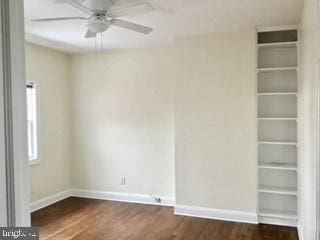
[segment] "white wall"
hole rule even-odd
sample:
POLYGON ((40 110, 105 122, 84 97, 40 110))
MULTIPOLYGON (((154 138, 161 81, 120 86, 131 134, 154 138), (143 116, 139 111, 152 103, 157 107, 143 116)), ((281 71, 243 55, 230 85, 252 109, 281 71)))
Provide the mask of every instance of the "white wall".
POLYGON ((177 204, 223 209, 256 212, 257 185, 256 154, 255 77, 256 55, 255 46, 255 31, 242 31, 238 32, 222 33, 196 37, 177 42, 179 50, 177 62, 179 63, 176 90, 176 119, 175 123, 176 131, 176 200, 177 204))
POLYGON ((26 61, 27 81, 34 81, 38 83, 40 87, 38 91, 40 103, 40 114, 39 118, 40 122, 40 159, 41 163, 38 165, 30 166, 31 170, 31 180, 32 202, 41 199, 70 188, 71 179, 70 172, 70 160, 71 156, 70 147, 70 131, 71 108, 70 95, 71 91, 70 86, 71 81, 70 76, 70 60, 68 55, 49 49, 30 44, 26 44, 26 61))
POLYGON ((300 225, 304 239, 307 240, 315 240, 316 224, 316 135, 315 131, 316 121, 316 96, 317 78, 316 74, 317 70, 316 56, 317 58, 316 33, 316 7, 317 5, 316 0, 305 0, 301 24, 301 68, 300 95, 299 112, 301 121, 299 153, 299 208, 299 213, 300 225))
POLYGON ((176 63, 170 50, 166 48, 156 48, 154 49, 115 51, 106 53, 97 57, 93 54, 74 55, 72 59, 73 81, 72 89, 73 113, 73 135, 72 142, 73 160, 72 183, 74 188, 104 191, 134 193, 174 197, 174 98, 173 91, 174 81, 177 77, 173 67, 176 63), (126 185, 120 185, 121 176, 126 176, 126 185))
POLYGON ((255 110, 255 31, 242 31, 236 32, 214 34, 176 40, 173 46, 135 50, 111 51, 97 57, 93 54, 74 55, 72 59, 73 79, 73 162, 72 181, 73 187, 95 190, 151 194, 166 196, 174 196, 175 184, 174 178, 176 174, 176 195, 178 204, 256 212, 256 148, 255 141, 256 133, 255 110), (127 175, 127 186, 120 186, 120 178, 127 175))

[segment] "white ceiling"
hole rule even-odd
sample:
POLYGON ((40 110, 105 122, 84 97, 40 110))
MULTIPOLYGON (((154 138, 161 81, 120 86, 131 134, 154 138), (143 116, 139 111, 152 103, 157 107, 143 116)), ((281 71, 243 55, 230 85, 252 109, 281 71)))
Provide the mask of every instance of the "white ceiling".
MULTIPOLYGON (((149 35, 145 35, 113 27, 103 34, 103 40, 104 48, 133 48, 165 44, 169 44, 177 37, 196 35, 200 34, 245 29, 264 26, 285 25, 290 25, 299 23, 303 2, 303 0, 146 0, 156 9, 152 12, 133 15, 122 19, 152 27, 156 30, 149 35)), ((85 22, 79 21, 48 22, 44 23, 29 22, 31 18, 67 17, 74 16, 87 16, 82 12, 66 4, 55 3, 54 0, 24 0, 25 4, 26 32, 26 40, 39 44, 68 52, 82 52, 93 51, 95 48, 94 39, 85 39, 84 36, 86 29, 85 22)))

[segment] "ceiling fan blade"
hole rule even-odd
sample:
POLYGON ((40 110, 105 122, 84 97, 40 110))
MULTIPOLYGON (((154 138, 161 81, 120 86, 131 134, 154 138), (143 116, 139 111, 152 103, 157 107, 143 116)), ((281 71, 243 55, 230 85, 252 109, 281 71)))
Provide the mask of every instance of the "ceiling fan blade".
POLYGON ((94 32, 89 29, 88 29, 86 33, 85 38, 92 38, 96 37, 97 33, 94 32))
POLYGON ((110 23, 116 26, 120 27, 133 31, 145 34, 148 34, 152 32, 153 30, 154 29, 141 25, 137 24, 122 20, 118 19, 112 19, 110 23))
POLYGON ((37 19, 33 19, 30 21, 37 22, 44 22, 55 21, 70 20, 88 20, 88 18, 82 17, 63 17, 59 18, 51 18, 37 19))
POLYGON ((108 17, 109 16, 112 18, 117 18, 129 15, 136 14, 144 12, 148 12, 154 10, 154 9, 150 4, 146 2, 141 2, 143 3, 138 3, 125 6, 121 7, 112 7, 108 13, 108 17))
POLYGON ((78 9, 87 14, 92 15, 93 13, 93 11, 86 6, 82 4, 77 0, 55 0, 55 2, 59 3, 63 3, 68 4, 78 9))

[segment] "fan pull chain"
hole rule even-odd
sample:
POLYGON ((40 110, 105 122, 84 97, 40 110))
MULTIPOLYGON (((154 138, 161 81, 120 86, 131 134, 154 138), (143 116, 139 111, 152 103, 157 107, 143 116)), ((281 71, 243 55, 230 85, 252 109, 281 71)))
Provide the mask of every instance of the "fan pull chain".
POLYGON ((95 54, 97 58, 98 52, 98 51, 97 47, 98 49, 97 44, 97 37, 93 38, 95 39, 95 54))
POLYGON ((94 39, 95 43, 95 53, 96 57, 97 57, 99 53, 103 53, 103 35, 104 34, 100 33, 100 46, 98 46, 98 39, 99 35, 98 33, 94 39))
POLYGON ((103 53, 103 35, 102 31, 100 35, 101 43, 101 53, 103 53))

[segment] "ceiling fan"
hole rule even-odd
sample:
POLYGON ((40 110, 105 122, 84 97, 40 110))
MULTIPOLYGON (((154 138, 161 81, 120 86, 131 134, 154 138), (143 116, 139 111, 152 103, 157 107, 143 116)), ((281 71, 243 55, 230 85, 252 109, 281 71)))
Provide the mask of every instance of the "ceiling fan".
POLYGON ((87 21, 87 25, 88 29, 85 35, 86 38, 92 38, 96 37, 98 33, 101 33, 105 31, 113 25, 143 34, 147 34, 152 33, 153 29, 145 26, 122 20, 118 19, 120 17, 143 12, 152 11, 153 7, 149 3, 145 2, 140 2, 123 6, 115 4, 118 0, 56 0, 56 2, 62 3, 66 3, 80 10, 89 15, 88 17, 71 17, 53 18, 37 19, 33 19, 30 21, 39 22, 57 21, 72 20, 82 20, 87 21))

